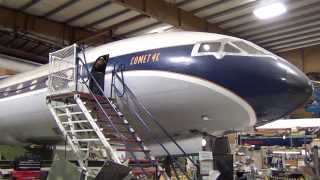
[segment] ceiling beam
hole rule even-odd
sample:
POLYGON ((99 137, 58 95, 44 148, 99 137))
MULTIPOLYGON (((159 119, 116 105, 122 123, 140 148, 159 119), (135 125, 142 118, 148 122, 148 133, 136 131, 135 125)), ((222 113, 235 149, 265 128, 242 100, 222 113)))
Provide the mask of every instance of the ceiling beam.
POLYGON ((305 18, 289 21, 286 23, 283 22, 279 23, 273 23, 272 26, 264 27, 255 29, 254 31, 250 31, 246 32, 240 36, 245 37, 250 40, 256 40, 267 39, 271 37, 274 37, 286 34, 293 32, 300 31, 303 29, 307 29, 311 28, 315 26, 319 26, 320 24, 320 18, 318 14, 312 15, 310 13, 310 16, 307 15, 305 18))
POLYGON ((66 25, 66 24, 53 21, 43 18, 37 16, 31 15, 18 11, 10 9, 4 7, 0 7, 0 25, 6 28, 12 29, 16 31, 26 32, 36 34, 40 34, 48 37, 54 40, 58 41, 63 40, 67 41, 71 43, 76 41, 82 38, 89 36, 94 33, 81 28, 77 28, 66 25))
POLYGON ((297 49, 303 46, 311 46, 319 44, 320 40, 320 38, 314 38, 314 39, 303 42, 304 41, 299 42, 286 45, 282 46, 276 46, 271 48, 274 52, 278 52, 285 51, 289 49, 297 49))
POLYGON ((320 32, 320 25, 319 27, 320 22, 316 25, 312 26, 308 26, 308 28, 300 28, 300 30, 290 31, 288 31, 284 33, 279 33, 279 34, 274 36, 270 36, 267 38, 262 39, 254 41, 261 44, 265 44, 271 42, 273 42, 281 40, 285 40, 285 39, 297 37, 307 35, 318 32, 320 32))
POLYGON ((92 28, 97 25, 101 23, 105 22, 114 18, 116 18, 126 13, 130 12, 130 10, 129 9, 125 9, 123 10, 122 10, 113 14, 102 18, 88 24, 83 27, 86 28, 92 28))
POLYGON ((112 39, 112 31, 124 25, 127 25, 129 23, 134 23, 143 19, 148 18, 148 16, 144 15, 138 15, 121 22, 120 22, 108 27, 102 29, 97 31, 95 34, 91 35, 88 36, 76 42, 79 43, 84 43, 86 44, 91 42, 97 39, 97 38, 101 38, 101 36, 109 34, 109 37, 105 39, 107 40, 105 41, 112 39))
POLYGON ((107 1, 103 3, 98 5, 99 6, 96 6, 85 11, 66 20, 65 23, 67 24, 71 22, 75 21, 84 17, 92 13, 97 11, 110 5, 112 3, 109 1, 107 1))
POLYGON ((176 5, 167 2, 163 0, 156 0, 158 1, 150 0, 112 0, 112 2, 119 4, 128 8, 132 9, 156 19, 164 23, 166 23, 185 30, 189 30, 198 31, 218 33, 226 34, 230 34, 219 27, 215 24, 209 23, 206 20, 196 16, 190 12, 181 9, 176 5))
POLYGON ((285 48, 276 50, 276 52, 283 52, 292 50, 305 48, 308 47, 316 46, 320 45, 320 41, 317 41, 313 43, 307 43, 296 46, 285 48))
POLYGON ((30 0, 32 1, 28 2, 18 9, 21 11, 27 10, 29 8, 35 5, 36 4, 42 0, 30 0))
POLYGON ((21 49, 25 47, 26 45, 30 43, 30 41, 28 40, 24 40, 24 42, 14 47, 16 49, 21 49))
POLYGON ((226 3, 229 1, 232 1, 230 0, 222 0, 224 1, 219 0, 219 1, 214 2, 204 6, 191 10, 192 13, 195 14, 199 13, 199 12, 207 10, 211 8, 213 8, 221 4, 226 3))
POLYGON ((291 13, 288 13, 273 19, 271 19, 268 21, 260 21, 256 18, 254 16, 252 13, 247 15, 237 17, 237 18, 232 19, 225 21, 222 23, 222 27, 226 28, 235 33, 240 34, 260 28, 271 26, 271 27, 275 25, 276 24, 286 23, 295 20, 308 17, 318 13, 320 9, 320 2, 318 1, 293 1, 295 2, 290 4, 292 5, 288 7, 288 11, 291 11, 291 13))
POLYGON ((179 7, 180 7, 193 2, 196 0, 185 0, 183 1, 182 1, 178 3, 175 4, 179 7))
POLYGON ((41 46, 41 44, 39 41, 38 43, 34 43, 34 45, 24 50, 24 51, 29 52, 33 52, 41 46))
POLYGON ((141 13, 141 14, 111 26, 99 30, 92 35, 88 35, 88 36, 77 41, 77 43, 89 43, 94 41, 104 35, 106 36, 109 35, 109 37, 104 37, 105 41, 112 40, 112 32, 116 29, 129 23, 134 23, 141 20, 145 18, 151 17, 158 20, 163 23, 169 24, 176 27, 186 30, 208 32, 226 34, 232 34, 225 31, 216 25, 208 22, 204 19, 198 17, 189 12, 185 11, 181 9, 176 5, 160 0, 155 1, 153 0, 112 0, 111 2, 119 4, 129 9, 137 11, 141 13))
POLYGON ((290 47, 297 46, 304 44, 318 42, 320 41, 320 35, 316 35, 313 37, 309 37, 302 39, 295 40, 297 39, 295 39, 289 42, 283 43, 282 43, 279 45, 272 46, 271 49, 276 50, 277 50, 290 47))
POLYGON ((7 54, 5 55, 10 55, 16 57, 18 57, 24 59, 29 59, 35 62, 43 64, 48 63, 48 58, 43 56, 38 55, 28 52, 23 51, 21 50, 9 48, 4 46, 0 45, 0 53, 7 54))
POLYGON ((49 17, 69 7, 73 5, 78 2, 80 1, 78 0, 72 0, 68 1, 63 4, 59 6, 44 14, 43 17, 49 17))
MULTIPOLYGON (((222 16, 232 15, 235 11, 236 12, 242 11, 248 9, 249 12, 251 12, 253 8, 257 6, 258 5, 257 1, 253 1, 251 2, 250 2, 243 4, 240 5, 226 10, 221 12, 215 13, 214 12, 211 14, 205 16, 204 18, 208 20, 209 21, 222 16)), ((224 18, 224 20, 228 20, 233 18, 224 18)), ((223 22, 221 21, 217 22, 219 23, 223 22)))
POLYGON ((126 37, 129 35, 134 34, 140 31, 155 27, 156 27, 162 24, 161 22, 157 22, 141 27, 138 28, 130 31, 123 34, 118 35, 117 37, 125 38, 126 37))

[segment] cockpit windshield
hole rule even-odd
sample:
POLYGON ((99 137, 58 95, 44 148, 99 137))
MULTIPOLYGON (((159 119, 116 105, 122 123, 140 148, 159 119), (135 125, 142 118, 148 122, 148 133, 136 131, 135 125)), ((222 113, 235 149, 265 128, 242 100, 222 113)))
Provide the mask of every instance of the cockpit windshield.
POLYGON ((211 42, 209 43, 205 43, 201 44, 198 52, 219 52, 221 48, 221 44, 222 46, 221 42, 211 42))
POLYGON ((250 45, 243 41, 232 41, 232 43, 249 54, 256 55, 264 55, 267 54, 262 51, 250 45))
POLYGON ((239 55, 248 56, 246 55, 258 56, 265 55, 269 56, 271 55, 261 49, 258 48, 251 44, 244 41, 239 40, 221 39, 218 41, 208 42, 204 42, 196 44, 193 49, 192 54, 193 56, 212 55, 218 58, 219 59, 226 55, 239 55))
POLYGON ((227 42, 224 46, 224 48, 223 52, 230 53, 241 53, 241 51, 239 49, 228 43, 227 42))

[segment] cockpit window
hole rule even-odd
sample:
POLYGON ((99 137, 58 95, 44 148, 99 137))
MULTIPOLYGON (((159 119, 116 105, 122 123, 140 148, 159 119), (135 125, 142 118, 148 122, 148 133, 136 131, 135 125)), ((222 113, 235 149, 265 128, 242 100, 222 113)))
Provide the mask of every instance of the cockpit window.
POLYGON ((267 54, 262 51, 248 44, 243 41, 234 41, 231 43, 235 44, 235 45, 249 54, 262 55, 264 55, 267 54))
POLYGON ((232 56, 265 56, 274 57, 274 55, 263 49, 256 46, 255 45, 245 41, 246 40, 239 40, 233 39, 223 38, 214 41, 204 42, 199 42, 195 44, 191 52, 191 56, 209 56, 209 55, 213 56, 217 59, 222 59, 225 55, 232 56))
POLYGON ((224 46, 224 52, 231 53, 241 53, 241 51, 228 43, 227 42, 224 46))
POLYGON ((198 52, 219 52, 221 47, 221 43, 219 42, 211 42, 209 43, 205 43, 201 44, 199 49, 198 52))

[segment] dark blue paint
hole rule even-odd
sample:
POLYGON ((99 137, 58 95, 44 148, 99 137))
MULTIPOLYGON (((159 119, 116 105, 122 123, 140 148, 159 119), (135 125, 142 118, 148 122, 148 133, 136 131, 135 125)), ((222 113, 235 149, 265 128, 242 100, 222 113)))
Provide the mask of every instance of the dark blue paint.
POLYGON ((110 67, 115 63, 124 64, 127 71, 134 70, 152 70, 167 71, 190 75, 211 81, 233 92, 243 98, 252 106, 256 113, 258 120, 273 120, 281 117, 291 112, 304 103, 311 95, 312 89, 306 76, 292 65, 285 61, 266 56, 262 57, 246 56, 235 56, 229 55, 225 56, 221 59, 217 59, 213 56, 201 56, 191 57, 192 45, 187 46, 173 47, 147 51, 120 56, 110 59, 110 67), (160 61, 153 63, 130 65, 131 57, 146 54, 160 52, 160 61), (189 63, 183 62, 175 63, 170 60, 176 57, 192 58, 189 63))

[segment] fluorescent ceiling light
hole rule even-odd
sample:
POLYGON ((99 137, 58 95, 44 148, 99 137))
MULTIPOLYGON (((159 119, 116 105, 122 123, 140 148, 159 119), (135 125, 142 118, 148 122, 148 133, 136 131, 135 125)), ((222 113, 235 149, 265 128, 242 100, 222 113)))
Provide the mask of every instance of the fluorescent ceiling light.
POLYGON ((285 13, 287 10, 284 4, 279 2, 277 3, 275 3, 258 8, 253 11, 254 14, 257 18, 262 19, 267 19, 275 17, 285 13))

